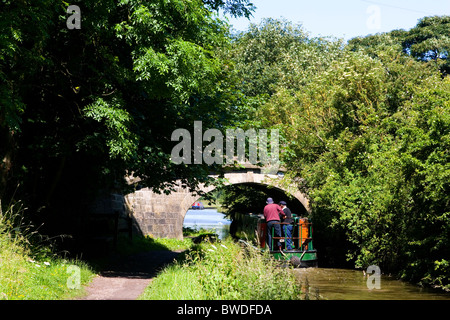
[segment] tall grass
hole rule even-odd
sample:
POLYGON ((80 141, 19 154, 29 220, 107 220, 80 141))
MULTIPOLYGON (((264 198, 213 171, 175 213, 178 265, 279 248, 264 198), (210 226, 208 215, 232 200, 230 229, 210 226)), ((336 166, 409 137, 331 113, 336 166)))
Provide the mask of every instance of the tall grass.
POLYGON ((80 261, 69 261, 61 258, 52 253, 49 243, 36 241, 43 238, 31 224, 26 223, 24 216, 24 210, 19 204, 15 204, 0 215, 0 300, 45 300, 64 299, 82 294, 82 285, 88 282, 94 275, 93 271, 84 263, 80 261), (75 275, 69 270, 70 266, 76 266, 79 271, 80 287, 68 284, 68 280, 75 275))
POLYGON ((301 299, 301 285, 290 268, 281 268, 278 262, 270 257, 268 253, 261 253, 258 249, 250 247, 243 248, 229 238, 221 243, 207 243, 195 246, 185 256, 182 260, 165 268, 150 285, 141 296, 140 300, 286 300, 301 299))

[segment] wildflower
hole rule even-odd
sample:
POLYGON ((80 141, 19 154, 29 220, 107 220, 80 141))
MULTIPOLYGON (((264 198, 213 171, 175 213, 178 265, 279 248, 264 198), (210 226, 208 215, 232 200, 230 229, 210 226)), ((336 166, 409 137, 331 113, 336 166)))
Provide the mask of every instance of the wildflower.
POLYGON ((40 265, 38 264, 34 265, 37 267, 40 267, 40 265))
POLYGON ((213 252, 214 252, 214 250, 210 249, 207 250, 213 252))
POLYGON ((49 266, 50 266, 50 263, 48 262, 44 262, 44 265, 49 266))
POLYGON ((27 260, 32 263, 35 263, 35 261, 31 259, 27 260))
POLYGON ((229 249, 223 244, 221 244, 221 246, 227 249, 229 249))
POLYGON ((213 248, 217 250, 217 247, 213 245, 211 245, 213 248))

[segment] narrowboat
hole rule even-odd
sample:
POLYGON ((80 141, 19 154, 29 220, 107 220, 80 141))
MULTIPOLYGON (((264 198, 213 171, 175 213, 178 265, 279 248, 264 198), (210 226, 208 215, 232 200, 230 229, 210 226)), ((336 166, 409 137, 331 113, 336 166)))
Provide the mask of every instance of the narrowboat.
POLYGON ((204 206, 202 202, 198 201, 197 201, 193 203, 191 207, 191 209, 196 210, 203 210, 204 208, 204 206))
POLYGON ((271 255, 276 259, 282 261, 289 261, 294 267, 317 267, 318 265, 317 251, 314 247, 312 238, 313 234, 312 223, 307 220, 309 219, 299 217, 293 213, 292 217, 294 221, 291 225, 293 225, 293 229, 291 237, 286 237, 283 231, 283 226, 289 224, 287 223, 280 222, 280 227, 282 230, 282 237, 275 237, 272 229, 272 243, 267 243, 267 223, 263 217, 259 218, 257 226, 258 244, 262 250, 269 250, 271 255), (286 241, 292 240, 292 250, 286 250, 286 241), (282 245, 280 249, 276 245, 278 239, 282 245))

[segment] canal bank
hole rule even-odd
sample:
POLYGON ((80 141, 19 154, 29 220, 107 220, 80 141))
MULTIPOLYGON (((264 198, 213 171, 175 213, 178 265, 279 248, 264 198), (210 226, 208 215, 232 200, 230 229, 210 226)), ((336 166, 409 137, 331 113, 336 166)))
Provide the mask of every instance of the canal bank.
MULTIPOLYGON (((298 268, 294 270, 298 279, 302 283, 305 296, 310 299, 339 300, 445 300, 450 301, 450 293, 446 293, 442 291, 429 288, 422 288, 413 284, 398 280, 392 277, 385 275, 380 275, 380 288, 369 289, 368 283, 372 282, 368 274, 365 275, 362 270, 358 270, 334 268, 298 268)), ((216 209, 205 209, 203 210, 188 210, 184 223, 184 227, 189 227, 194 229, 198 229, 202 228, 216 232, 222 240, 230 233, 230 227, 231 221, 216 209)), ((245 215, 236 215, 234 224, 238 226, 237 233, 247 239, 254 235, 254 223, 253 218, 245 215)))

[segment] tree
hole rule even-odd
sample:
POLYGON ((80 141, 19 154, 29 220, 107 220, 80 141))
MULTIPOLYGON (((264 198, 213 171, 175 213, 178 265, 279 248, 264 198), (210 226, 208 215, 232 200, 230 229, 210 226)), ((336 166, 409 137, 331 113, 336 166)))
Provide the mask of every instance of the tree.
POLYGON ((204 165, 190 166, 176 166, 170 160, 171 149, 174 145, 170 134, 177 128, 191 126, 194 120, 202 120, 204 127, 225 128, 233 118, 233 86, 224 64, 216 55, 216 49, 229 41, 227 25, 215 16, 214 11, 223 8, 237 15, 248 15, 253 8, 245 1, 207 1, 206 6, 201 0, 187 1, 85 1, 79 3, 81 11, 81 29, 67 29, 66 22, 68 17, 66 3, 54 0, 40 1, 4 1, 0 13, 2 35, 0 39, 0 78, 2 82, 0 93, 1 108, 0 112, 1 168, 1 199, 14 198, 24 201, 31 212, 47 222, 70 213, 83 211, 83 204, 93 199, 100 190, 123 192, 131 192, 135 186, 129 186, 123 178, 130 174, 140 177, 140 185, 168 192, 178 178, 191 188, 206 180, 210 168, 204 165))
POLYGON ((208 7, 215 11, 219 11, 220 9, 224 9, 225 14, 229 14, 234 17, 243 17, 249 18, 252 14, 252 12, 257 8, 248 0, 203 0, 203 3, 208 7))
POLYGON ((264 94, 272 94, 277 85, 282 82, 280 69, 290 52, 303 48, 307 38, 307 34, 299 25, 295 25, 285 20, 270 19, 265 19, 259 24, 251 24, 248 31, 237 35, 235 42, 227 55, 233 59, 235 70, 239 79, 242 90, 246 96, 251 97, 264 94))
POLYGON ((421 61, 436 63, 444 76, 450 72, 449 59, 450 37, 449 39, 450 29, 450 16, 434 16, 421 18, 415 27, 408 31, 402 30, 394 30, 390 32, 382 34, 378 34, 365 37, 359 37, 349 40, 349 46, 354 49, 363 48, 370 51, 375 52, 377 51, 372 49, 378 47, 382 44, 395 43, 401 45, 404 52, 421 61))
MULTIPOLYGON (((309 196, 315 228, 315 242, 323 258, 336 264, 345 253, 354 266, 363 268, 373 264, 380 266, 383 272, 396 273, 406 279, 448 288, 449 261, 448 238, 449 223, 448 216, 448 157, 449 111, 449 78, 439 70, 439 64, 425 56, 413 55, 418 49, 405 50, 405 40, 417 30, 411 32, 397 31, 352 40, 346 47, 337 41, 306 39, 297 50, 283 50, 283 60, 268 65, 263 75, 278 74, 266 85, 261 85, 268 77, 254 83, 260 84, 258 95, 266 95, 265 100, 254 109, 254 118, 262 126, 279 128, 284 138, 281 156, 290 176, 301 180, 303 189, 309 196)), ((252 56, 264 56, 265 48, 260 46, 252 56)), ((447 59, 441 49, 438 60, 447 59)), ((419 28, 425 31, 426 25, 422 23, 419 28)), ((423 52, 432 52, 426 45, 423 52)), ((441 36, 438 31, 431 38, 441 36)))
POLYGON ((449 32, 450 32, 450 16, 435 16, 433 17, 425 17, 419 20, 418 24, 408 32, 404 34, 405 36, 402 43, 405 51, 410 52, 413 57, 420 59, 424 61, 441 59, 446 60, 448 59, 450 44, 449 32))

